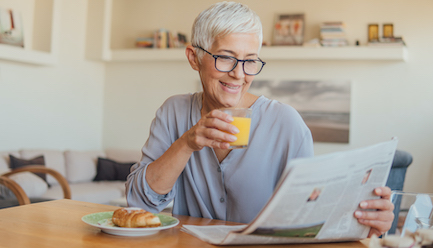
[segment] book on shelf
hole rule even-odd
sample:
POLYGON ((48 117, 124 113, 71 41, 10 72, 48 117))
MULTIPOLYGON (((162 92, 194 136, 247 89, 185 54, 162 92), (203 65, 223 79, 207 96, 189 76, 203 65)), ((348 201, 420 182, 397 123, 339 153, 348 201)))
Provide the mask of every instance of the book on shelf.
POLYGON ((139 47, 143 47, 152 48, 154 43, 154 38, 148 37, 144 37, 142 38, 140 37, 136 39, 136 46, 139 47))
POLYGON ((313 243, 352 241, 363 239, 367 237, 371 227, 359 223, 353 214, 358 209, 361 201, 380 198, 372 193, 374 189, 381 186, 385 186, 391 167, 398 141, 394 137, 392 140, 362 148, 307 158, 292 159, 286 166, 277 184, 273 194, 259 214, 250 223, 242 225, 215 225, 205 226, 183 225, 181 230, 209 243, 217 245, 278 244, 313 243))
POLYGON ((344 23, 342 22, 325 22, 320 25, 320 37, 321 41, 320 42, 322 46, 347 46, 348 44, 346 37, 346 27, 344 23))
POLYGON ((188 44, 187 41, 186 35, 178 32, 170 32, 169 30, 163 29, 158 29, 153 33, 153 37, 140 37, 136 39, 136 47, 156 48, 160 49, 173 48, 185 47, 188 44))

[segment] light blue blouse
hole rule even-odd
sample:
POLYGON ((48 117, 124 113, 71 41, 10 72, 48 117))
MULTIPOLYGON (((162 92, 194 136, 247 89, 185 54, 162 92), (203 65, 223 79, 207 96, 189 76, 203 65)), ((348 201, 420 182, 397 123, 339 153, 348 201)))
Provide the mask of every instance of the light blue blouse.
POLYGON ((169 202, 174 198, 173 214, 177 214, 247 223, 254 219, 270 198, 284 168, 290 159, 313 156, 313 143, 311 133, 296 110, 286 104, 260 96, 253 105, 252 119, 249 145, 247 149, 233 149, 223 161, 219 163, 213 149, 208 147, 193 153, 171 191, 165 195, 159 195, 150 188, 145 179, 147 166, 162 155, 171 145, 177 139, 198 122, 201 117, 202 99, 202 92, 193 94, 179 95, 171 97, 159 108, 152 123, 149 137, 142 150, 143 155, 141 161, 132 167, 126 185, 126 193, 129 206, 140 207, 148 211, 156 213, 164 209, 169 202))

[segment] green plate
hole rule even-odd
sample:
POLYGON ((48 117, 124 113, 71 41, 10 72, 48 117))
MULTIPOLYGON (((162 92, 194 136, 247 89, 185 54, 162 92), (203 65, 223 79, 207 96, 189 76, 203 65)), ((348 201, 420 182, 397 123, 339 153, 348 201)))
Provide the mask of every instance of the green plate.
POLYGON ((162 230, 166 229, 171 228, 179 224, 179 220, 173 217, 161 214, 155 214, 160 220, 162 225, 158 227, 146 228, 125 228, 119 227, 113 224, 111 220, 112 219, 113 211, 107 212, 102 212, 86 215, 82 217, 82 221, 89 225, 100 228, 103 232, 115 235, 126 236, 145 236, 154 234, 162 230))

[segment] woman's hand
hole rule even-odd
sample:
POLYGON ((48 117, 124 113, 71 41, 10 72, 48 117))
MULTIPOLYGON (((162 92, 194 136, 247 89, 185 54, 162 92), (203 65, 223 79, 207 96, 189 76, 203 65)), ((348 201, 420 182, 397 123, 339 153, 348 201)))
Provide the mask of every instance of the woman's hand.
POLYGON ((236 140, 235 136, 230 134, 235 134, 240 131, 234 126, 229 123, 233 121, 233 119, 231 116, 219 110, 213 110, 201 118, 195 126, 194 126, 181 137, 185 139, 188 145, 193 151, 201 150, 204 146, 215 148, 226 149, 230 146, 228 142, 232 142, 236 140))
POLYGON ((379 187, 374 190, 374 192, 376 195, 381 197, 381 199, 362 201, 359 205, 361 209, 374 209, 377 211, 363 211, 357 210, 354 214, 355 218, 357 218, 359 223, 366 225, 371 227, 368 237, 371 237, 374 233, 378 236, 383 234, 390 229, 394 218, 393 209, 394 211, 394 205, 390 202, 391 193, 391 189, 388 187, 379 187))

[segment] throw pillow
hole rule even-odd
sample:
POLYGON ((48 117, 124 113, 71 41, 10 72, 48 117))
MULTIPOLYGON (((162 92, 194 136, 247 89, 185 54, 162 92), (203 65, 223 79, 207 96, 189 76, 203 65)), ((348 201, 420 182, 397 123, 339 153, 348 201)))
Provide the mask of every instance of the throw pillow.
POLYGON ((128 174, 129 176, 131 166, 136 163, 135 162, 125 163, 120 163, 113 160, 108 159, 99 157, 98 159, 97 168, 97 174, 94 179, 94 181, 113 181, 117 180, 126 181, 128 174))
MULTIPOLYGON (((10 159, 10 168, 13 169, 11 170, 16 169, 30 165, 41 165, 45 166, 45 163, 44 156, 39 156, 29 160, 21 159, 17 158, 12 155, 9 155, 10 159)), ((45 173, 34 173, 37 175, 41 178, 46 182, 47 182, 45 173)))
MULTIPOLYGON (((42 196, 47 190, 48 186, 46 182, 37 176, 33 173, 29 172, 21 172, 8 177, 13 180, 20 185, 29 198, 33 198, 42 196)), ((8 199, 16 197, 11 190, 4 185, 0 185, 0 199, 8 199)))

